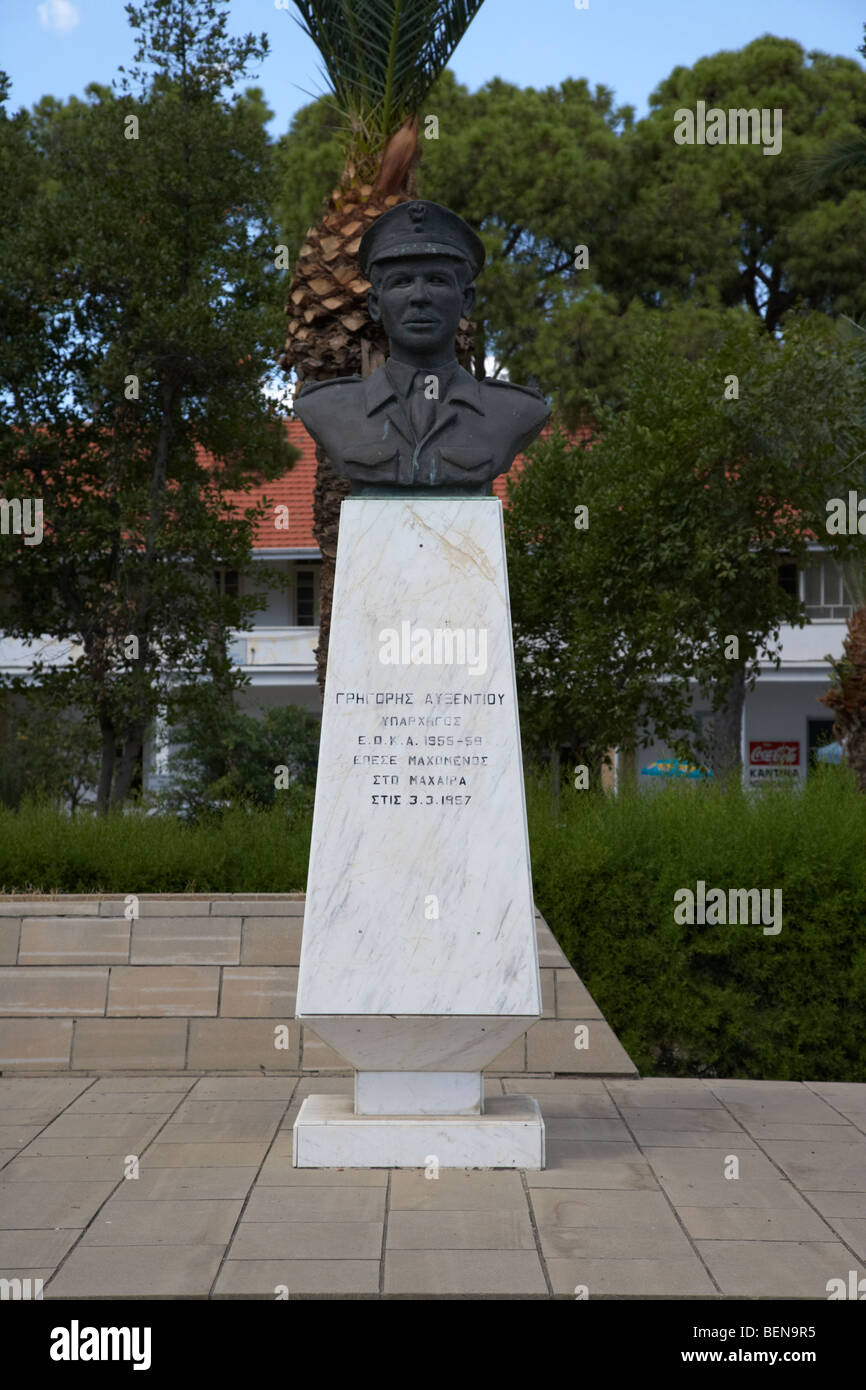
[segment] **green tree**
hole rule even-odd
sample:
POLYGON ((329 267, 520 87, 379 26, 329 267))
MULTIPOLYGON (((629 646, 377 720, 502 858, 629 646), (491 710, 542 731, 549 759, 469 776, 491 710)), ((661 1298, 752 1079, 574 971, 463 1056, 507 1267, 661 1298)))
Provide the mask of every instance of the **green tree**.
POLYGON ((650 114, 623 131, 617 145, 616 188, 608 213, 588 249, 598 290, 574 296, 565 284, 552 314, 536 333, 518 333, 508 368, 516 381, 532 377, 551 394, 571 424, 595 413, 591 393, 595 388, 604 405, 621 403, 628 342, 644 312, 672 312, 684 304, 702 310, 744 305, 770 333, 783 331, 790 315, 809 309, 858 317, 866 310, 866 283, 861 271, 866 255, 866 166, 835 169, 819 186, 803 187, 802 168, 834 142, 851 142, 866 125, 866 74, 856 60, 805 51, 794 41, 765 36, 737 51, 720 52, 673 71, 650 96, 650 114), (756 144, 682 145, 674 141, 677 111, 696 109, 699 100, 709 108, 782 111, 781 151, 769 156, 756 144))
POLYGON ((523 730, 536 750, 571 742, 581 760, 595 766, 613 744, 627 751, 658 737, 684 756, 699 755, 721 773, 738 765, 740 718, 745 689, 755 678, 757 658, 778 661, 780 625, 805 621, 801 605, 778 584, 778 562, 804 557, 811 535, 824 534, 825 500, 850 480, 866 438, 859 416, 860 379, 851 355, 822 315, 791 323, 785 344, 766 334, 744 310, 719 313, 716 345, 687 362, 669 348, 665 317, 654 318, 635 346, 624 410, 601 418, 601 435, 575 450, 561 434, 535 447, 533 461, 511 485, 506 524, 523 730), (693 688, 709 694, 717 717, 714 746, 700 743, 690 702, 693 688))
POLYGON ((44 99, 30 112, 0 118, 0 162, 12 171, 19 202, 0 211, 0 461, 6 498, 38 500, 45 520, 40 544, 9 534, 0 538, 6 575, 5 635, 32 640, 50 632, 71 654, 65 666, 43 655, 34 665, 36 680, 51 699, 78 708, 98 722, 102 745, 97 805, 103 812, 128 794, 148 725, 176 685, 221 662, 228 629, 245 626, 258 601, 220 593, 212 581, 215 564, 249 573, 253 522, 265 507, 236 507, 226 495, 283 474, 298 454, 287 442, 282 414, 261 389, 274 372, 271 349, 280 321, 280 282, 275 266, 272 171, 260 92, 228 97, 249 63, 267 53, 266 38, 227 39, 223 0, 150 0, 126 9, 139 36, 134 68, 115 90, 92 84, 85 101, 44 99))
POLYGON ((625 534, 616 511, 600 512, 605 490, 596 437, 575 445, 558 429, 530 450, 530 461, 518 477, 508 482, 509 503, 505 516, 512 615, 522 739, 528 760, 538 764, 549 756, 556 770, 561 747, 570 746, 575 763, 588 765, 595 781, 609 747, 633 748, 640 727, 654 724, 668 734, 689 725, 688 682, 677 669, 676 624, 678 617, 676 599, 646 578, 651 556, 641 556, 637 538, 625 534), (619 526, 622 551, 615 565, 606 570, 601 565, 611 549, 609 532, 619 526), (630 566, 633 548, 644 563, 630 566), (662 689, 661 678, 670 671, 675 675, 662 689))
POLYGON ((57 708, 37 690, 25 701, 8 696, 0 723, 0 803, 16 808, 25 797, 48 802, 73 813, 89 799, 98 779, 100 746, 99 730, 93 721, 63 707, 57 708))
POLYGON ((678 67, 651 95, 649 116, 637 124, 626 141, 624 204, 612 235, 599 246, 601 281, 627 304, 635 295, 651 305, 685 298, 731 306, 743 303, 773 332, 793 307, 860 313, 866 306, 866 292, 860 270, 866 250, 866 171, 855 178, 831 180, 819 196, 804 198, 796 176, 802 162, 832 139, 866 122, 866 74, 856 60, 805 51, 794 41, 765 36, 734 52, 721 52, 698 61, 692 68, 678 67), (699 100, 709 108, 781 111, 780 151, 770 156, 756 143, 679 144, 673 139, 678 110, 695 110, 699 100))
POLYGON ((171 789, 161 800, 168 808, 199 816, 219 806, 242 804, 265 808, 283 800, 292 808, 308 803, 315 785, 320 727, 318 719, 295 706, 262 710, 258 718, 235 709, 229 713, 212 705, 209 714, 197 709, 196 717, 178 729, 179 741, 171 789))

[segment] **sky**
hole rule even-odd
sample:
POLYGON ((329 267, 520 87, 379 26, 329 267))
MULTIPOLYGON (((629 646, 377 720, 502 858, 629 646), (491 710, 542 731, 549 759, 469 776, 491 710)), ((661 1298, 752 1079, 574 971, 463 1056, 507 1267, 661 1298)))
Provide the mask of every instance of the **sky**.
MULTIPOLYGON (((650 93, 677 65, 692 65, 698 58, 725 49, 737 49, 766 33, 796 40, 805 48, 856 58, 866 19, 866 0, 705 0, 531 0, 485 0, 449 64, 460 82, 473 91, 495 76, 523 87, 546 87, 577 77, 612 88, 618 103, 635 106, 638 116, 645 114, 650 93)), ((47 93, 59 98, 82 94, 88 81, 110 82, 119 64, 129 65, 134 47, 123 0, 0 0, 0 67, 11 77, 10 109, 29 106, 47 93)), ((233 0, 229 8, 231 33, 267 32, 272 51, 249 84, 260 85, 275 116, 269 127, 273 137, 285 132, 295 111, 326 89, 317 52, 294 20, 292 0, 233 0)))

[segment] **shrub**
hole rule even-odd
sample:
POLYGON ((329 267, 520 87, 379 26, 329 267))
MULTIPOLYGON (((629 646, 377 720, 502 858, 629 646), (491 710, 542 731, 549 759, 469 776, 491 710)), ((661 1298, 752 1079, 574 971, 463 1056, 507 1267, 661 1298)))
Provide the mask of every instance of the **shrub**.
POLYGON ((0 891, 91 893, 206 892, 291 892, 305 889, 311 825, 311 795, 289 789, 280 803, 265 811, 238 806, 191 824, 171 816, 116 811, 102 819, 89 814, 63 815, 44 805, 25 803, 17 813, 0 807, 0 891))
POLYGON ((549 792, 530 782, 528 790, 535 900, 591 994, 641 1071, 656 1074, 826 1080, 866 1080, 866 951, 861 925, 866 915, 866 804, 847 769, 826 768, 813 775, 802 790, 772 789, 757 794, 705 785, 671 786, 652 796, 624 792, 616 799, 588 792, 566 792, 555 814, 549 792), (689 925, 674 922, 674 893, 701 880, 710 887, 782 889, 782 928, 778 935, 764 935, 761 924, 689 925))

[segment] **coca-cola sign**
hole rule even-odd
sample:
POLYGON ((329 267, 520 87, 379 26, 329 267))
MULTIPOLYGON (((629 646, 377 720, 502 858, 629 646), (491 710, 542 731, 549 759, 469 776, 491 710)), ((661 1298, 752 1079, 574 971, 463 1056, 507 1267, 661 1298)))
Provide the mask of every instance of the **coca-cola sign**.
POLYGON ((800 761, 800 745, 798 741, 751 741, 749 745, 749 761, 751 766, 798 766, 800 761))

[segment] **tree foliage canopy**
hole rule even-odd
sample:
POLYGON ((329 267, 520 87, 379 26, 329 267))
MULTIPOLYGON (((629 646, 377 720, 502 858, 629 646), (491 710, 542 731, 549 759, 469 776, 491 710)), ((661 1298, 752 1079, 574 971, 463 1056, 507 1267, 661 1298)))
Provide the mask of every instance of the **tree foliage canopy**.
POLYGON ((701 753, 691 696, 691 681, 720 710, 739 672, 752 681, 756 660, 777 661, 780 624, 803 624, 804 610, 778 583, 778 560, 804 558, 810 541, 824 533, 825 502, 857 477, 866 436, 856 410, 863 384, 851 348, 841 344, 823 315, 792 323, 784 345, 765 333, 743 309, 717 312, 716 345, 685 362, 672 353, 661 319, 641 333, 629 371, 625 409, 604 415, 598 436, 575 448, 561 432, 533 449, 531 462, 510 485, 506 525, 522 731, 536 752, 572 741, 590 765, 609 749, 666 740, 685 757, 701 753))
POLYGON ((103 744, 100 805, 125 797, 148 724, 174 684, 220 665, 228 629, 245 625, 253 603, 217 592, 213 582, 214 563, 249 570, 254 509, 231 509, 226 494, 284 474, 298 454, 287 442, 281 412, 263 395, 281 322, 280 285, 274 265, 275 231, 271 221, 272 167, 260 95, 224 97, 247 63, 267 51, 264 40, 226 38, 218 0, 191 0, 181 13, 169 0, 129 8, 140 37, 135 68, 115 90, 92 83, 85 101, 45 98, 30 112, 0 113, 0 163, 12 182, 0 208, 0 459, 6 497, 40 500, 45 520, 41 544, 3 536, 4 632, 33 642, 51 633, 72 657, 60 666, 51 651, 38 654, 33 677, 61 703, 80 707, 99 725, 103 744))
MULTIPOLYGON (((649 115, 640 120, 607 89, 576 78, 540 91, 494 79, 472 94, 446 70, 430 93, 420 115, 422 158, 418 173, 418 194, 449 205, 482 235, 488 254, 475 309, 477 358, 493 357, 496 370, 551 394, 568 425, 593 418, 599 406, 622 404, 630 341, 646 314, 660 310, 671 317, 672 342, 693 332, 675 316, 682 306, 703 310, 744 306, 772 333, 796 313, 811 309, 858 318, 866 314, 866 168, 845 166, 811 189, 802 180, 811 160, 866 128, 866 72, 856 60, 806 51, 794 41, 765 36, 734 52, 720 52, 673 71, 651 95, 649 115), (782 110, 782 147, 778 155, 766 155, 758 144, 680 145, 674 141, 675 113, 702 100, 709 107, 782 110)), ((340 172, 335 135, 339 118, 325 99, 301 110, 277 150, 282 185, 276 211, 286 239, 299 243, 340 172)))

